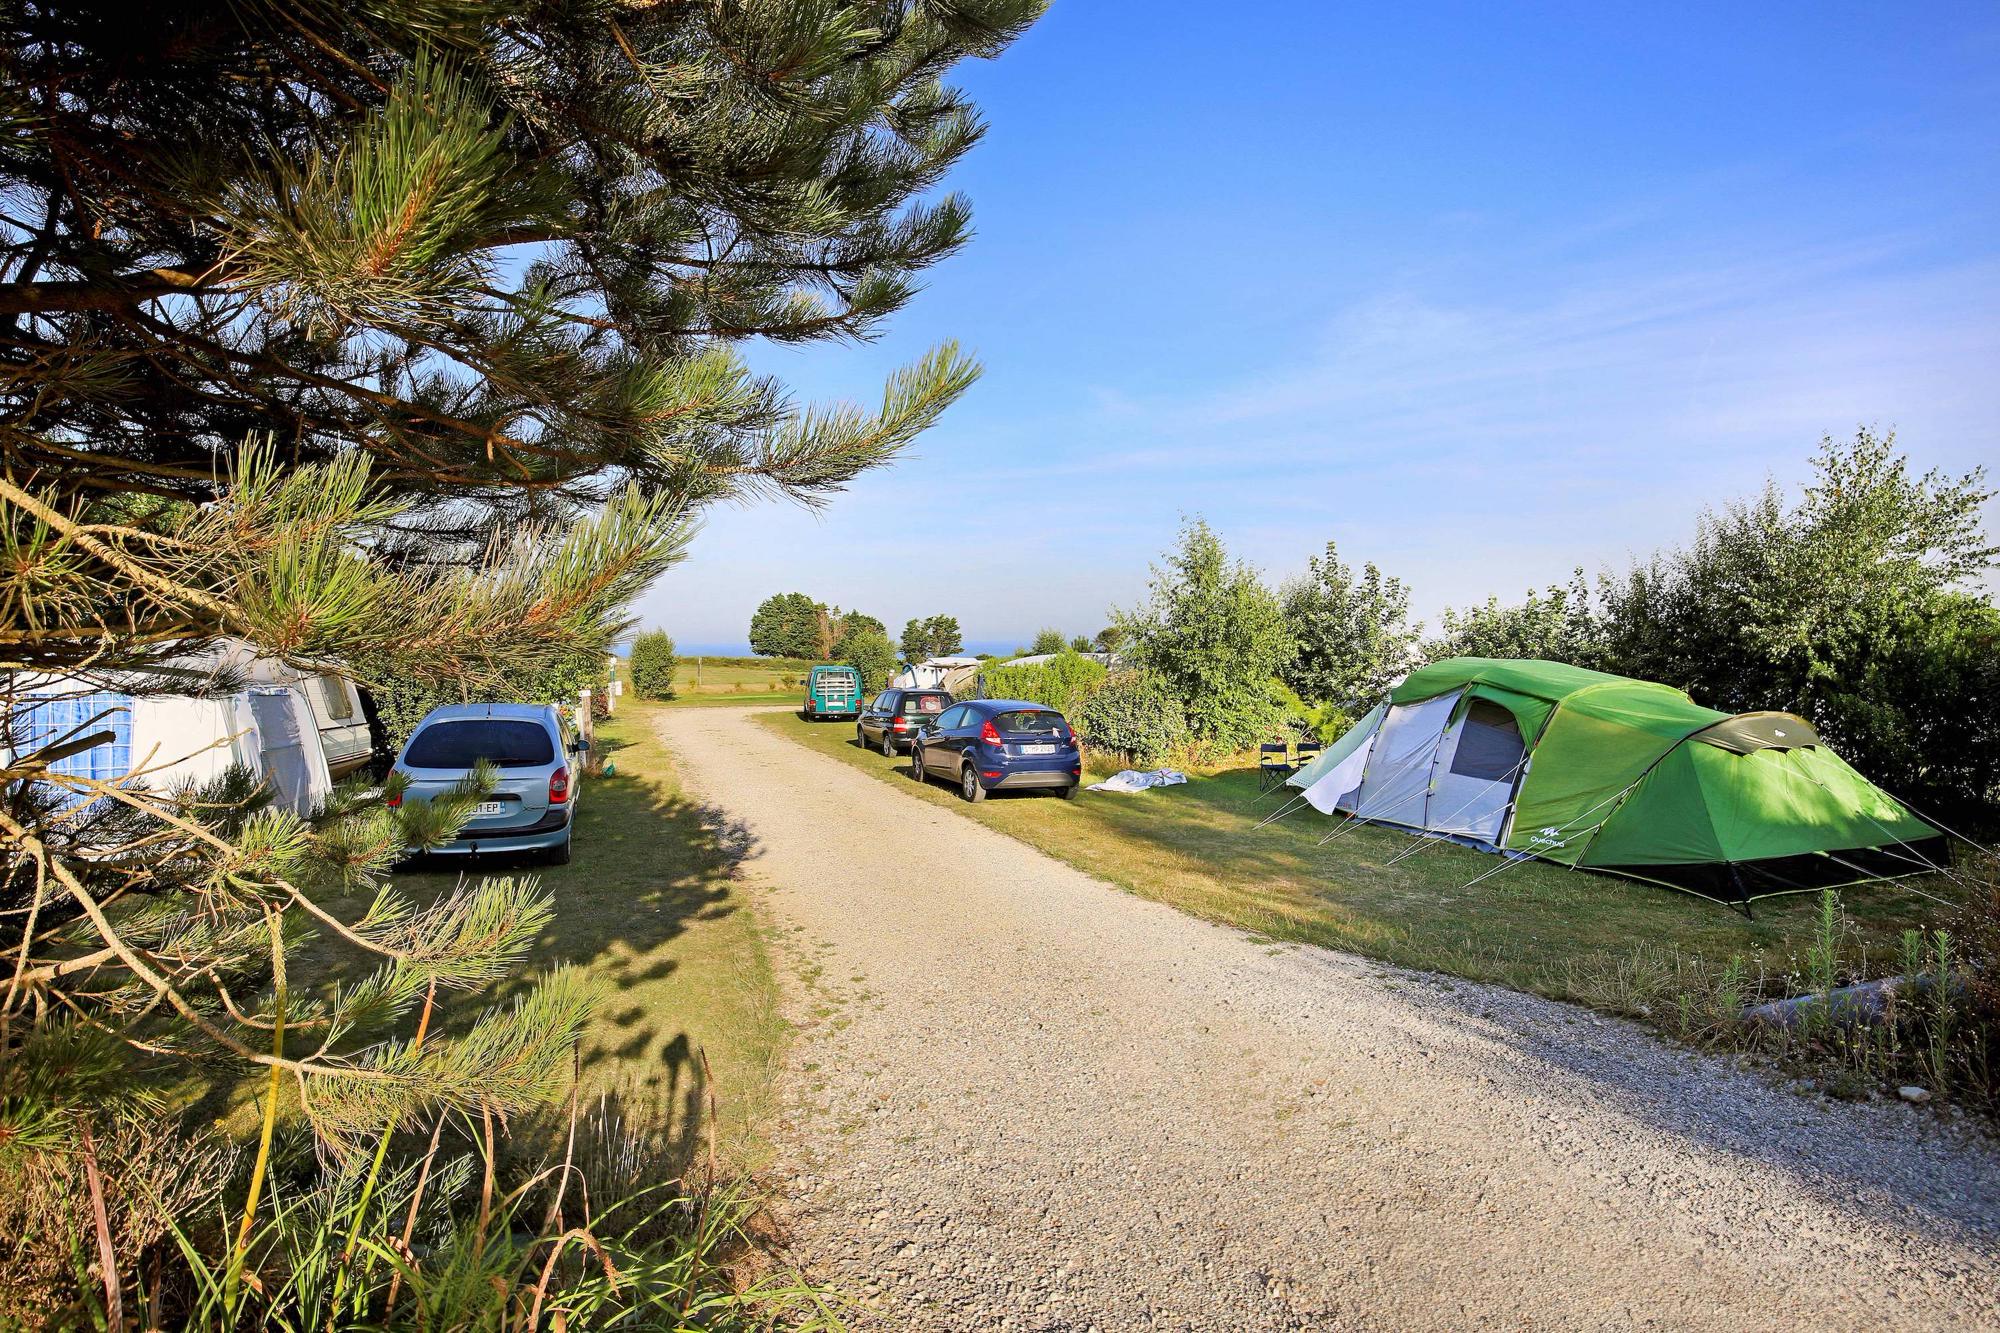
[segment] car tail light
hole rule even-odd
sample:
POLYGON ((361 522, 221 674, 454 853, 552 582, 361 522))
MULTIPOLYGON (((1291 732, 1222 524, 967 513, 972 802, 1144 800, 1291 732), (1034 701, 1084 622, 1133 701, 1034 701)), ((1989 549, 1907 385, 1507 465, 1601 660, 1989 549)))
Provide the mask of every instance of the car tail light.
POLYGON ((908 720, 904 717, 898 716, 893 719, 891 729, 898 732, 906 730, 908 726, 908 720))
POLYGON ((570 786, 570 773, 566 766, 558 769, 550 776, 548 790, 548 804, 553 805, 565 804, 569 798, 570 786))
POLYGON ((987 744, 998 747, 1003 745, 1003 740, 993 723, 989 720, 982 725, 978 739, 987 744))
MULTIPOLYGON (((404 799, 402 791, 385 793, 384 804, 389 808, 394 809, 400 807, 404 799)), ((391 778, 395 776, 395 770, 391 770, 391 778)))

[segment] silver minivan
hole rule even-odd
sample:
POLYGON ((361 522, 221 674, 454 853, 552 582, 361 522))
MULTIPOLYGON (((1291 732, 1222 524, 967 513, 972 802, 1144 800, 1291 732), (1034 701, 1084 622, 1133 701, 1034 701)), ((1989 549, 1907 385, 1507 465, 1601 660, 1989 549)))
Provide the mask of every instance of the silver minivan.
POLYGON ((554 706, 506 703, 445 704, 431 711, 415 728, 393 764, 408 780, 402 799, 426 801, 451 789, 483 761, 496 771, 495 785, 454 842, 426 850, 430 855, 538 854, 555 865, 570 861, 572 824, 577 795, 574 765, 559 714, 554 706))

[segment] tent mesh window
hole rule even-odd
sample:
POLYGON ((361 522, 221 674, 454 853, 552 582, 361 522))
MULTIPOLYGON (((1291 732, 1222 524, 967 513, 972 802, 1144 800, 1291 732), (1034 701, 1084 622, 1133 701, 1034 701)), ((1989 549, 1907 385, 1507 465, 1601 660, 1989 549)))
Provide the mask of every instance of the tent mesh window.
POLYGON ((1523 758, 1524 746, 1516 721, 1508 710, 1486 700, 1474 700, 1469 704, 1450 769, 1451 774, 1482 780, 1501 780, 1511 776, 1523 758))
MULTIPOLYGON (((131 698, 111 691, 79 695, 32 695, 29 707, 17 711, 10 744, 17 754, 23 754, 99 732, 111 732, 112 740, 59 759, 48 767, 52 773, 110 783, 127 775, 131 766, 131 698)), ((86 799, 83 792, 66 792, 59 800, 65 807, 86 799)))

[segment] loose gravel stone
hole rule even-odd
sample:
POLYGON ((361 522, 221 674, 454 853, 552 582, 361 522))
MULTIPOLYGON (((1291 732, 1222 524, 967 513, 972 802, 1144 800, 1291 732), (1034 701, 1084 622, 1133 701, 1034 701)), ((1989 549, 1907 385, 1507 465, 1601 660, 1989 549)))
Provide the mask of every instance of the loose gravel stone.
POLYGON ((789 1084, 795 1112, 781 1137, 777 1204, 800 1264, 848 1290, 884 1293, 864 1327, 1055 1330, 1543 1327, 2000 1327, 2000 1154, 1992 1142, 1894 1101, 1854 1104, 1798 1096, 1730 1057, 1693 1056, 1627 1024, 1519 993, 1396 970, 1340 953, 1263 942, 1128 894, 978 824, 784 740, 736 709, 684 709, 658 715, 690 787, 743 825, 755 845, 745 873, 801 964, 790 1007, 801 1028, 789 1084))

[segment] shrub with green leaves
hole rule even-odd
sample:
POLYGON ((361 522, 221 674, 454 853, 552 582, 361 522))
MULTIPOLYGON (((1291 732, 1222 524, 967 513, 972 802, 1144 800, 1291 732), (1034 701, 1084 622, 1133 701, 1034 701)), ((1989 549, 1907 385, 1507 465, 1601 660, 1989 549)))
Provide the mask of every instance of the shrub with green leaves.
POLYGON ((674 640, 663 631, 649 631, 638 636, 632 645, 629 666, 634 692, 639 698, 649 700, 664 700, 673 698, 677 665, 674 640))
POLYGON ((1171 687, 1160 677, 1140 671, 1127 670, 1110 674, 1072 716, 1090 749, 1112 755, 1139 767, 1150 767, 1166 761, 1188 745, 1189 733, 1184 715, 1171 687))
POLYGON ((600 699, 608 684, 609 674, 606 654, 596 651, 576 654, 554 664, 499 671, 476 686, 414 671, 402 666, 376 674, 367 680, 390 749, 398 749, 431 710, 447 704, 490 701, 556 705, 570 711, 578 707, 582 689, 592 689, 600 699))
POLYGON ((1141 609, 1119 615, 1128 657, 1134 666, 1157 677, 1178 701, 1192 739, 1207 753, 1232 753, 1270 733, 1279 720, 1270 684, 1294 650, 1279 601, 1248 564, 1231 559, 1218 536, 1199 518, 1184 526, 1177 543, 1153 569, 1150 599, 1141 609))
POLYGON ((1104 665, 1066 649, 1043 663, 1008 664, 991 668, 982 673, 981 680, 985 697, 1027 700, 1043 704, 1072 716, 1105 680, 1107 672, 1104 665))
POLYGON ((1314 739, 1329 745, 1351 729, 1357 720, 1356 716, 1335 702, 1309 703, 1282 681, 1273 681, 1272 693, 1282 714, 1282 725, 1296 737, 1314 739))

